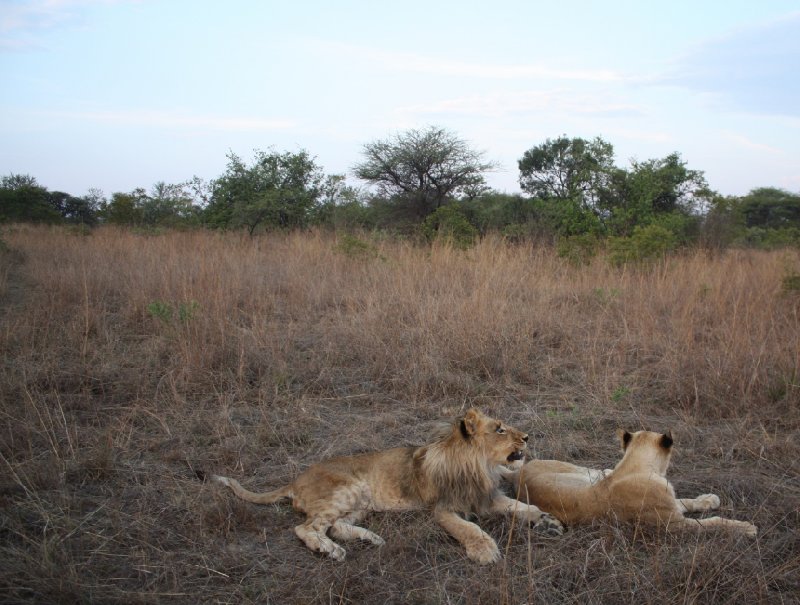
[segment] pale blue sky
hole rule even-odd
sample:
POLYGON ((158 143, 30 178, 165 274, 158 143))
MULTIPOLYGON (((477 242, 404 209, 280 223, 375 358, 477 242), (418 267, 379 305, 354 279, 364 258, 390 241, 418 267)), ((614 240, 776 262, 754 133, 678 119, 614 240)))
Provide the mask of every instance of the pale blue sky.
POLYGON ((308 150, 328 173, 346 173, 359 161, 362 144, 412 127, 443 126, 455 132, 502 167, 487 179, 499 191, 519 191, 517 162, 526 149, 561 135, 603 138, 614 145, 618 166, 679 151, 692 169, 704 170, 710 185, 725 194, 743 194, 757 186, 776 186, 800 192, 800 1, 674 1, 661 3, 605 0, 418 2, 341 1, 0 0, 0 174, 29 173, 47 188, 81 195, 94 186, 108 193, 198 177, 213 179, 224 172, 228 150, 250 160, 254 149, 308 150))

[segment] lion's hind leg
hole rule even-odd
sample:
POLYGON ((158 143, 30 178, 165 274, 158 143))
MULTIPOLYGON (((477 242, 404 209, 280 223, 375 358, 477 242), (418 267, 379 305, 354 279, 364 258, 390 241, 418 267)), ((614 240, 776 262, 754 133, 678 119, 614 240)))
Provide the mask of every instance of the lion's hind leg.
POLYGON ((377 544, 383 544, 383 539, 368 530, 352 525, 356 520, 363 516, 368 501, 363 484, 341 481, 340 485, 330 493, 328 497, 311 500, 303 490, 298 490, 298 500, 302 501, 302 507, 308 516, 308 520, 295 528, 295 533, 311 550, 323 553, 338 561, 345 560, 346 550, 327 536, 328 529, 333 537, 344 540, 361 539, 377 544))
POLYGON ((295 527, 295 533, 306 545, 310 550, 325 554, 337 561, 343 561, 346 556, 346 550, 332 540, 326 535, 328 530, 336 523, 321 517, 312 517, 302 524, 295 527))
POLYGON ((714 494, 703 494, 695 498, 681 499, 677 499, 678 504, 681 511, 690 513, 697 512, 702 512, 719 509, 720 505, 720 500, 718 496, 714 494))
POLYGON ((346 520, 340 519, 335 522, 331 528, 331 535, 335 538, 346 541, 355 540, 361 540, 369 542, 377 546, 381 546, 386 543, 381 537, 368 529, 357 526, 346 520))

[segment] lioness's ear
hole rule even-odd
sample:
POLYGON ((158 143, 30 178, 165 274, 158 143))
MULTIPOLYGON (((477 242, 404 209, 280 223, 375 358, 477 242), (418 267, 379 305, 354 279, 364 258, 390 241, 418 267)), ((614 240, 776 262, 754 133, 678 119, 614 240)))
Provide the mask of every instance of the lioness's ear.
POLYGON ((471 436, 477 431, 480 414, 480 412, 473 408, 470 408, 460 423, 460 430, 465 439, 471 436))
POLYGON ((623 452, 627 448, 632 438, 632 436, 627 430, 619 428, 621 429, 617 429, 617 435, 620 441, 623 452))
POLYGON ((660 442, 660 446, 665 449, 671 448, 673 444, 673 440, 671 430, 669 430, 661 436, 660 442))

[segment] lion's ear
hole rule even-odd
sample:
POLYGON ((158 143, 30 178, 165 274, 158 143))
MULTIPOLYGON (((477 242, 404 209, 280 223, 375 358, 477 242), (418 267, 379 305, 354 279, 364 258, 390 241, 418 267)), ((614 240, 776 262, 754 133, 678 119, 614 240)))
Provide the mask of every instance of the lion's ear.
POLYGON ((616 432, 621 444, 623 451, 627 448, 633 436, 627 430, 619 428, 616 432))
POLYGON ((479 420, 481 415, 479 411, 473 408, 470 408, 465 415, 460 424, 460 428, 462 435, 466 438, 468 438, 474 434, 478 429, 479 420))
POLYGON ((665 449, 671 448, 674 442, 672 437, 671 430, 669 430, 661 436, 660 442, 660 446, 665 449))

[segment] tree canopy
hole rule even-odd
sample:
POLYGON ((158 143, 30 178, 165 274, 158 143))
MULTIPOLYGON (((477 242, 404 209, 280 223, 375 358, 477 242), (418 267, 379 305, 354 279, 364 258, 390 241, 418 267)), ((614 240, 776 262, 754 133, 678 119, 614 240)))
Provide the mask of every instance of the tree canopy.
POLYGON ((472 149, 467 143, 445 129, 431 126, 425 129, 411 129, 388 139, 375 141, 364 145, 362 152, 364 160, 353 168, 354 175, 375 186, 379 194, 392 200, 418 219, 422 219, 449 201, 458 197, 472 198, 487 189, 483 173, 495 168, 494 164, 483 160, 484 153, 472 149))
POLYGON ((219 227, 246 227, 251 234, 260 226, 287 228, 304 227, 309 223, 313 210, 321 201, 324 191, 325 176, 313 158, 304 150, 297 152, 256 151, 252 164, 248 165, 234 153, 229 154, 226 172, 212 184, 211 200, 205 212, 205 220, 209 225, 219 227))
POLYGON ((535 238, 559 242, 572 258, 586 260, 602 241, 625 263, 631 258, 656 257, 672 247, 697 242, 707 246, 743 245, 770 248, 800 245, 800 194, 772 187, 760 187, 743 196, 724 196, 710 190, 703 172, 689 167, 677 151, 660 158, 633 160, 625 167, 615 165, 613 145, 599 137, 588 139, 563 135, 529 148, 518 161, 521 194, 489 190, 484 175, 496 166, 462 139, 442 127, 409 130, 363 145, 363 161, 353 166, 353 175, 372 186, 361 189, 350 185, 345 175, 327 174, 308 151, 256 151, 250 163, 231 152, 223 175, 207 182, 197 177, 176 185, 158 181, 152 188, 112 193, 108 200, 99 189, 80 197, 42 187, 31 175, 13 174, 0 178, 0 222, 64 223, 91 226, 104 223, 145 229, 199 227, 245 229, 251 234, 268 229, 301 229, 316 225, 335 230, 384 230, 420 238, 446 238, 461 245, 470 244, 478 236, 495 230, 511 241, 535 238))
POLYGON ((570 138, 563 136, 555 140, 547 139, 544 143, 527 150, 519 161, 520 176, 519 180, 521 189, 535 197, 546 199, 572 200, 587 208, 597 207, 600 192, 606 187, 613 167, 613 145, 598 137, 590 141, 582 138, 570 138))

